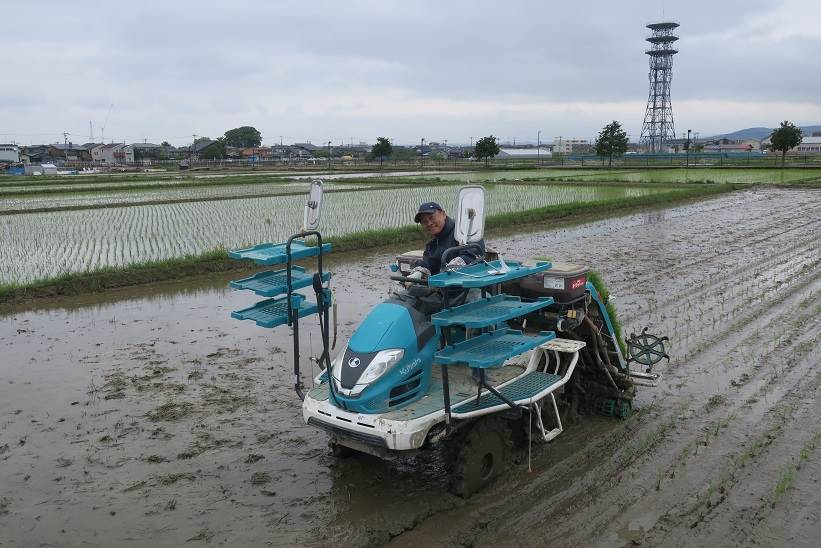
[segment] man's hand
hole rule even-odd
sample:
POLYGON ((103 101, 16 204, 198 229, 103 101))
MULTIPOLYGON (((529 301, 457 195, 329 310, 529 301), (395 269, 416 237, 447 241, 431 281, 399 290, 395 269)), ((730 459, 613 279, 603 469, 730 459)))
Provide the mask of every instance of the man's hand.
MULTIPOLYGON (((415 267, 411 273, 408 277, 413 279, 422 280, 426 279, 430 274, 429 270, 423 267, 415 267)), ((414 282, 403 282, 406 289, 409 289, 411 286, 416 285, 414 282)))
POLYGON ((465 260, 461 257, 456 257, 448 262, 446 266, 445 265, 445 270, 449 271, 457 269, 461 267, 466 266, 465 260))

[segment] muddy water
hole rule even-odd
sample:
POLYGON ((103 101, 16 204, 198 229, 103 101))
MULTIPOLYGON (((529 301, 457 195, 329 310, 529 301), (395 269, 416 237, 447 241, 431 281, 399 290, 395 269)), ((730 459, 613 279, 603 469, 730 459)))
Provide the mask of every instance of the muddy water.
MULTIPOLYGON (((436 451, 392 464, 368 457, 337 461, 328 455, 325 434, 303 425, 299 402, 292 389, 291 342, 287 329, 270 331, 228 318, 231 311, 254 303, 255 297, 225 290, 225 278, 156 286, 50 303, 48 309, 0 309, 0 484, 0 545, 175 546, 183 543, 221 545, 442 545, 529 545, 722 544, 813 545, 821 535, 821 453, 819 351, 821 193, 815 191, 752 190, 697 204, 520 236, 491 236, 488 241, 506 257, 542 256, 589 263, 606 276, 627 332, 649 325, 671 336, 672 363, 663 366, 663 386, 640 391, 635 416, 626 422, 588 416, 549 445, 533 447, 529 474, 526 451, 518 451, 507 475, 467 502, 448 494, 443 455, 436 451)), ((333 266, 340 315, 339 340, 344 341, 367 310, 386 296, 388 252, 333 266)), ((320 344, 316 327, 303 330, 302 356, 318 354, 320 344)), ((311 385, 308 360, 303 381, 311 385)))

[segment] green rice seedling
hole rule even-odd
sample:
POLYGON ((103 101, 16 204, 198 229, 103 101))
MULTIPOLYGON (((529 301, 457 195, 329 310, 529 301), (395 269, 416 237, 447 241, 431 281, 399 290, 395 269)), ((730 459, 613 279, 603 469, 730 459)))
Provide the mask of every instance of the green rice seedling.
POLYGON ((778 482, 772 492, 769 502, 771 508, 774 508, 779 501, 783 498, 787 491, 794 481, 795 477, 795 468, 791 466, 787 466, 783 470, 778 482))

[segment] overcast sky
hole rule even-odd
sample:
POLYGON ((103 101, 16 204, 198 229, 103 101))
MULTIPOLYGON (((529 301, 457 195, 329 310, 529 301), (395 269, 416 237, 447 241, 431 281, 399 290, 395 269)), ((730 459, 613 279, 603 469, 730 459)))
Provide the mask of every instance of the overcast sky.
POLYGON ((252 125, 261 131, 264 143, 373 141, 383 135, 400 144, 447 140, 454 144, 492 133, 504 141, 548 141, 557 136, 591 138, 610 120, 620 120, 634 140, 640 133, 648 91, 647 24, 665 19, 680 22, 671 93, 677 135, 688 129, 707 135, 756 126, 775 126, 785 118, 799 125, 821 124, 821 0, 690 0, 677 2, 653 0, 500 1, 247 1, 177 0, 129 2, 41 1, 35 3, 5 0, 0 7, 3 22, 0 45, 0 141, 28 144, 62 141, 64 130, 74 142, 88 142, 92 124, 95 141, 191 143, 193 134, 215 138, 234 126, 252 125))

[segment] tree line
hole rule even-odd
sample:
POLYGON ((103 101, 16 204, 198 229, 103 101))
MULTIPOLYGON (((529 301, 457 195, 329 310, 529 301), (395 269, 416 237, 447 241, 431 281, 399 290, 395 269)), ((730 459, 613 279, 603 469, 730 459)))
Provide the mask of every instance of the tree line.
MULTIPOLYGON (((252 126, 242 126, 229 130, 202 151, 202 157, 209 159, 224 158, 226 147, 252 148, 262 146, 262 134, 252 126)), ((613 158, 622 156, 628 150, 629 140, 620 122, 613 120, 600 131, 595 142, 596 156, 608 159, 608 166, 612 167, 613 158)), ((770 134, 771 149, 782 153, 782 165, 784 164, 787 151, 799 145, 803 137, 801 130, 789 121, 785 121, 770 134)), ((489 165, 489 160, 499 154, 500 150, 498 139, 491 134, 478 140, 473 151, 473 156, 480 161, 484 160, 485 166, 489 165)), ((377 137, 376 143, 371 148, 371 158, 379 160, 381 170, 384 160, 394 155, 394 147, 387 137, 377 137)), ((195 140, 194 144, 211 138, 202 137, 195 140)))

